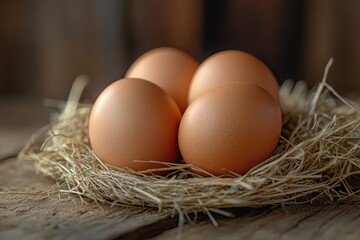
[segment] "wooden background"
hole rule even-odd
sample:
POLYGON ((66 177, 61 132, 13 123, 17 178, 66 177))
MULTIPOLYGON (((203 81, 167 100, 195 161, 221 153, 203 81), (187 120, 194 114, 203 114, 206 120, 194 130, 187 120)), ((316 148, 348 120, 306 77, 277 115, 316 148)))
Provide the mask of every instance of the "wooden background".
POLYGON ((150 1, 136 0, 109 0, 105 1, 89 0, 19 0, 15 1, 5 0, 0 2, 0 96, 17 95, 45 98, 56 98, 65 99, 74 78, 79 74, 84 73, 90 76, 91 82, 85 94, 85 98, 93 100, 103 88, 111 82, 121 77, 134 59, 145 51, 158 46, 173 46, 187 51, 200 61, 211 54, 222 49, 234 48, 249 51, 265 61, 272 68, 280 83, 287 78, 298 80, 306 80, 311 84, 318 82, 321 78, 324 67, 330 57, 334 57, 335 61, 328 80, 341 92, 360 91, 360 68, 358 67, 360 59, 360 32, 358 28, 360 21, 360 2, 356 0, 338 1, 334 0, 298 1, 275 0, 271 1, 231 0, 222 1, 210 0, 154 0, 150 1))

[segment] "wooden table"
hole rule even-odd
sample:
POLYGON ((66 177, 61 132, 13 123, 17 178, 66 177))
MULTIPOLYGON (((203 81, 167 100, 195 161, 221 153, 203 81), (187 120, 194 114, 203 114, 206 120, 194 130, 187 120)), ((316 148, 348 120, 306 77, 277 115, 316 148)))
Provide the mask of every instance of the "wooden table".
POLYGON ((220 227, 214 227, 207 217, 201 215, 195 223, 185 225, 180 235, 178 235, 177 216, 169 216, 156 210, 137 207, 114 207, 92 203, 88 204, 81 203, 77 197, 40 194, 23 194, 23 192, 41 193, 55 184, 53 180, 34 173, 31 162, 25 162, 16 167, 16 154, 26 141, 33 131, 47 122, 48 113, 36 102, 12 100, 0 100, 0 226, 0 239, 74 239, 173 239, 180 236, 184 239, 327 239, 360 239, 360 197, 354 197, 345 201, 330 204, 266 207, 258 209, 230 209, 235 218, 216 217, 220 227))

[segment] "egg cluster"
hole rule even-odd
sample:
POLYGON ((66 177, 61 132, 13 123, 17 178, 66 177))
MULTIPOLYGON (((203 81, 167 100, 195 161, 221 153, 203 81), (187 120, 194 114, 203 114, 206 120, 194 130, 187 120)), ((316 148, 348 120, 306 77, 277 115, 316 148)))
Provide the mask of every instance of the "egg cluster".
POLYGON ((282 122, 279 101, 278 84, 271 70, 259 59, 243 51, 233 50, 222 51, 211 56, 200 64, 185 52, 172 48, 159 48, 150 51, 139 57, 128 70, 124 79, 116 81, 103 90, 95 102, 90 115, 89 124, 89 138, 94 152, 103 162, 118 167, 128 167, 134 170, 158 169, 164 166, 156 162, 176 163, 180 151, 184 162, 201 168, 216 176, 221 176, 229 173, 244 174, 253 167, 268 158, 274 150, 280 137, 282 122))

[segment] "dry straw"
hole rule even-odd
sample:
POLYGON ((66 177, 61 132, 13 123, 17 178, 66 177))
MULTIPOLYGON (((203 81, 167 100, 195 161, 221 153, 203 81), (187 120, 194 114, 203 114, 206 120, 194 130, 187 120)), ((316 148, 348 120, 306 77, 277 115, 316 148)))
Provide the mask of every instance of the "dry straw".
POLYGON ((88 137, 88 121, 91 105, 77 105, 84 83, 83 77, 78 78, 63 113, 46 129, 43 143, 39 145, 30 140, 18 158, 33 160, 36 171, 53 178, 60 186, 60 192, 76 194, 83 200, 88 199, 112 204, 146 206, 166 211, 177 210, 182 218, 193 212, 205 212, 213 220, 211 212, 228 214, 221 209, 235 207, 256 207, 266 205, 310 202, 319 199, 342 199, 356 193, 356 189, 349 182, 352 176, 360 174, 360 158, 360 113, 356 104, 342 98, 325 82, 332 60, 330 60, 325 70, 324 79, 314 91, 308 91, 304 83, 287 81, 283 84, 280 91, 281 105, 283 113, 283 129, 281 138, 275 151, 269 159, 252 169, 244 177, 234 174, 230 177, 222 178, 212 176, 205 178, 194 174, 190 169, 192 165, 180 164, 166 164, 163 170, 172 170, 167 177, 150 176, 144 172, 136 172, 129 169, 120 169, 105 165, 93 154, 88 137))

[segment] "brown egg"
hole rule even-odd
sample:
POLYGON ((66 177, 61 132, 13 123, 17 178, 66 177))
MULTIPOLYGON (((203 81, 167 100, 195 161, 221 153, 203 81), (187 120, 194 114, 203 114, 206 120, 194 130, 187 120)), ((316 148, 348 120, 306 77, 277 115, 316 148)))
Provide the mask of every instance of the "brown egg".
POLYGON ((185 52, 174 48, 164 47, 160 48, 154 49, 140 56, 130 67, 125 76, 126 77, 142 78, 154 83, 159 86, 169 94, 173 98, 180 108, 181 112, 184 112, 188 104, 187 103, 188 91, 191 80, 195 71, 198 66, 198 62, 185 52))
POLYGON ((206 59, 203 63, 200 64, 193 77, 189 90, 188 101, 189 103, 202 93, 214 87, 224 83, 235 82, 243 82, 255 84, 263 88, 271 94, 278 103, 279 101, 279 87, 276 78, 268 67, 260 60, 251 54, 237 50, 227 50, 215 54, 206 59))
POLYGON ((179 129, 179 144, 180 150, 185 162, 199 167, 215 175, 223 175, 229 173, 227 170, 240 174, 244 174, 250 169, 268 158, 276 147, 281 132, 282 124, 280 107, 269 93, 262 88, 253 84, 239 83, 221 85, 210 90, 196 98, 189 106, 185 112, 181 121, 179 129))
POLYGON ((95 102, 90 115, 89 126, 89 137, 94 153, 104 162, 119 167, 128 167, 135 170, 143 170, 165 166, 159 164, 134 162, 133 160, 151 160, 174 163, 177 159, 178 150, 177 139, 178 128, 181 117, 180 111, 174 100, 160 88, 153 83, 140 79, 123 79, 115 82, 108 86, 98 97, 95 102))

